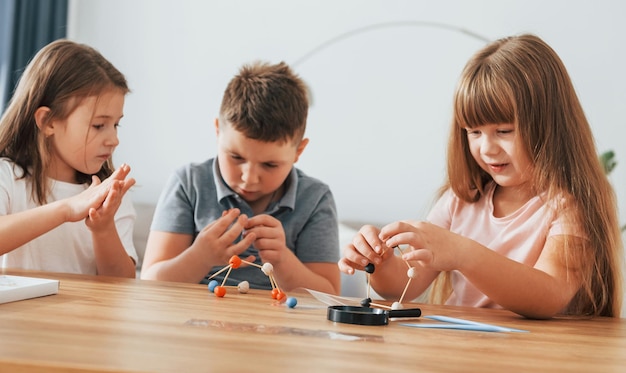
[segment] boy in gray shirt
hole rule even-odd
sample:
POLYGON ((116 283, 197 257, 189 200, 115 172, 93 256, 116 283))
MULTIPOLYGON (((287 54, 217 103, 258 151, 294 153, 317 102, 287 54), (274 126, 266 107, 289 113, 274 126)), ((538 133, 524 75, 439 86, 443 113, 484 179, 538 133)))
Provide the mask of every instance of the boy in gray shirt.
MULTIPOLYGON (((285 291, 303 287, 334 294, 340 293, 340 276, 337 265, 339 248, 337 215, 334 199, 328 186, 317 179, 308 176, 294 166, 309 141, 304 136, 308 111, 307 85, 283 62, 278 64, 256 63, 243 66, 225 89, 219 116, 215 121, 218 149, 217 157, 198 164, 189 164, 180 168, 170 177, 158 201, 147 244, 141 275, 142 279, 207 283, 212 274, 226 266, 233 254, 255 264, 271 263, 276 284, 285 291)), ((230 272, 226 285, 236 285, 245 279, 252 288, 271 289, 270 278, 255 266, 242 266, 230 272)), ((221 283, 226 271, 214 278, 221 283)))

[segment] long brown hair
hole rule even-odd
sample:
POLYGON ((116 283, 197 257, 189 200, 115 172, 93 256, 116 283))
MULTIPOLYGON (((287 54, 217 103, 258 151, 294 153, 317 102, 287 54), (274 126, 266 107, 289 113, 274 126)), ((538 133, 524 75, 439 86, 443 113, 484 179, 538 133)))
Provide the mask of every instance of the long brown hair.
MULTIPOLYGON (((460 198, 468 202, 475 202, 484 195, 484 187, 492 178, 478 166, 470 153, 465 129, 492 123, 515 123, 525 151, 533 164, 531 182, 537 194, 545 195, 547 201, 562 201, 562 197, 577 210, 576 221, 586 239, 581 243, 571 236, 566 236, 564 259, 573 258, 580 267, 582 285, 565 312, 580 315, 620 316, 622 292, 621 261, 623 248, 614 192, 599 160, 592 132, 565 66, 554 50, 537 36, 527 34, 500 39, 488 45, 473 56, 464 68, 455 93, 453 119, 448 145, 447 184, 442 187, 441 192, 449 187, 460 198)), ((564 204, 556 202, 557 209, 565 208, 564 204)))
MULTIPOLYGON (((45 204, 49 190, 46 173, 50 158, 49 144, 35 122, 35 111, 42 106, 51 108, 47 120, 61 120, 67 118, 85 98, 99 95, 109 89, 119 89, 125 94, 129 92, 125 77, 107 60, 97 51, 89 46, 62 39, 50 43, 39 51, 26 67, 5 112, 0 120, 0 157, 7 157, 24 170, 23 177, 28 178, 31 184, 33 198, 40 204, 45 204)), ((108 159, 96 175, 102 179, 110 176, 113 171, 112 159, 108 159)), ((77 181, 87 183, 91 181, 91 175, 86 175, 77 171, 77 181)))

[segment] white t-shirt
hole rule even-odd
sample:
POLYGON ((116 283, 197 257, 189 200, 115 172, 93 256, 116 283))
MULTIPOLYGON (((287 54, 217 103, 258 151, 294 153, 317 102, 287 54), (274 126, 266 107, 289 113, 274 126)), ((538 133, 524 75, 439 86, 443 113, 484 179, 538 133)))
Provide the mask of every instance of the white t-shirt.
MULTIPOLYGON (((485 195, 478 201, 474 203, 468 203, 460 199, 450 190, 446 191, 428 215, 427 220, 434 224, 471 239, 504 256, 532 267, 537 261, 548 238, 555 235, 568 234, 578 235, 575 228, 565 221, 562 214, 557 215, 547 202, 538 196, 533 197, 522 207, 510 215, 503 217, 494 217, 493 196, 495 189, 495 183, 490 183, 485 189, 485 195)), ((453 292, 445 304, 454 305, 493 308, 501 308, 479 290, 458 271, 451 271, 451 279, 453 292)))
MULTIPOLYGON (((97 274, 91 232, 85 224, 84 220, 65 223, 10 252, 0 256, 0 268, 17 268, 68 273, 97 274)), ((0 215, 9 215, 37 207, 38 205, 32 198, 31 189, 26 179, 19 178, 22 174, 21 168, 6 158, 0 158, 0 215)), ((130 196, 126 193, 115 216, 115 223, 122 243, 128 255, 137 262, 137 255, 132 238, 133 228, 136 215, 130 196)), ((88 186, 84 184, 72 184, 54 180, 52 185, 51 194, 48 198, 48 203, 73 196, 85 190, 88 186)))

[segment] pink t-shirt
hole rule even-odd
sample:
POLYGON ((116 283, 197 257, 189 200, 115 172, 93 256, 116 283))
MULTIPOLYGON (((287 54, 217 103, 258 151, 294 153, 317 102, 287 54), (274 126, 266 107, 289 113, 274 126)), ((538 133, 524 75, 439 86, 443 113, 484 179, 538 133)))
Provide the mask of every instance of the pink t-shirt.
MULTIPOLYGON (((571 232, 545 201, 538 196, 532 198, 523 206, 515 212, 505 217, 494 217, 493 196, 495 189, 495 183, 491 183, 486 186, 485 196, 475 203, 468 203, 460 199, 450 190, 446 191, 430 212, 427 218, 429 222, 471 239, 500 254, 516 261, 530 266, 534 266, 540 255, 548 237, 571 232)), ((459 271, 452 271, 451 276, 453 292, 445 304, 454 305, 493 308, 501 308, 475 287, 459 271)))

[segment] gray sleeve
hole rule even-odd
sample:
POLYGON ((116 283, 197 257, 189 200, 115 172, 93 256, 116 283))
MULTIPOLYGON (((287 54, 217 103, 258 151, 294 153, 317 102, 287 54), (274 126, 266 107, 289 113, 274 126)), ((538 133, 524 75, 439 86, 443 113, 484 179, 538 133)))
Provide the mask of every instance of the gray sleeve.
POLYGON ((303 263, 312 262, 331 262, 336 263, 339 258, 339 238, 337 213, 334 199, 330 190, 328 190, 322 195, 305 225, 298 235, 295 248, 296 255, 303 263))
POLYGON ((162 191, 156 207, 150 230, 158 231, 189 234, 195 235, 194 212, 194 208, 188 192, 188 186, 184 184, 183 170, 178 170, 169 178, 162 191))

